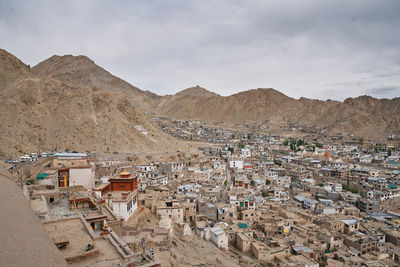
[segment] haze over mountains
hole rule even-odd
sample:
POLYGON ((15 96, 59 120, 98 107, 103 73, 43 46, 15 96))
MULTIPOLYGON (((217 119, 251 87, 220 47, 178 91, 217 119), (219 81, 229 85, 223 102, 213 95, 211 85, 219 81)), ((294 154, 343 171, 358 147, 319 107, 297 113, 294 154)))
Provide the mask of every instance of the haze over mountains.
POLYGON ((378 99, 367 96, 347 99, 343 102, 337 101, 325 101, 302 98, 297 100, 272 89, 259 89, 246 91, 226 97, 216 94, 198 86, 186 89, 174 95, 160 96, 148 91, 144 91, 114 76, 84 56, 53 56, 31 68, 4 50, 0 50, 0 92, 1 100, 0 153, 7 154, 18 151, 32 151, 36 149, 80 149, 104 151, 121 151, 161 149, 173 149, 184 145, 163 132, 144 117, 143 111, 180 119, 194 119, 209 122, 240 123, 263 122, 268 121, 268 129, 279 130, 289 124, 308 127, 329 128, 329 133, 355 133, 361 136, 376 137, 384 137, 389 133, 400 129, 400 98, 388 99, 378 99))

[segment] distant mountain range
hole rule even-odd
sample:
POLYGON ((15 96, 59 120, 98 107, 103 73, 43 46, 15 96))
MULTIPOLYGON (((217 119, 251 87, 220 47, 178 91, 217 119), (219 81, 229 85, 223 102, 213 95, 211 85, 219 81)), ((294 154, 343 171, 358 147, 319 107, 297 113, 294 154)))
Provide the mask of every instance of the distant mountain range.
POLYGON ((174 95, 160 96, 148 91, 144 91, 114 76, 84 56, 54 56, 30 68, 5 50, 0 50, 0 90, 1 98, 0 153, 8 153, 12 150, 21 151, 37 148, 49 149, 54 147, 61 148, 79 148, 91 150, 129 150, 133 147, 139 150, 150 150, 159 146, 173 148, 171 144, 178 144, 176 140, 165 134, 143 116, 143 112, 149 112, 172 118, 201 120, 206 122, 241 123, 258 123, 267 122, 267 128, 278 130, 289 125, 330 129, 328 133, 353 133, 366 137, 384 137, 389 133, 400 130, 400 98, 388 99, 378 99, 368 96, 348 98, 344 101, 325 101, 302 98, 297 100, 272 89, 253 89, 229 96, 221 96, 198 86, 186 89, 174 95), (151 129, 152 133, 144 136, 140 127, 151 129))

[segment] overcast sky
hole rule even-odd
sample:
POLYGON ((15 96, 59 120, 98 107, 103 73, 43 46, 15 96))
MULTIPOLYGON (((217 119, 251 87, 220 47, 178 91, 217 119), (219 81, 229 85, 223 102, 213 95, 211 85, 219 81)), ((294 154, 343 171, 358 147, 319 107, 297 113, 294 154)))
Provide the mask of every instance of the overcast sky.
POLYGON ((301 97, 342 100, 347 97, 367 94, 381 98, 391 98, 400 96, 400 0, 304 1, 228 0, 170 1, 166 0, 124 1, 11 1, 0 0, 0 46, 32 66, 54 55, 87 55, 97 64, 115 75, 144 90, 149 90, 158 94, 172 94, 189 87, 199 85, 222 95, 227 95, 254 88, 274 88, 292 97, 301 97))

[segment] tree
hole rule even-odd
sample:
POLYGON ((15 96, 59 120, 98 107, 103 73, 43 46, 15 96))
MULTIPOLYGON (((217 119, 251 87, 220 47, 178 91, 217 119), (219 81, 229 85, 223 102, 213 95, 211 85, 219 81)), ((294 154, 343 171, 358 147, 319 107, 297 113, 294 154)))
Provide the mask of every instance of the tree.
POLYGON ((271 181, 270 180, 266 180, 266 185, 270 185, 271 183, 271 181))
POLYGON ((264 198, 269 196, 269 193, 267 192, 262 192, 262 197, 264 197, 264 198))
POLYGON ((234 152, 234 148, 232 147, 228 147, 228 151, 232 152, 230 153, 233 154, 234 152))
POLYGON ((288 146, 289 142, 287 140, 284 142, 284 146, 288 146))
POLYGON ((301 146, 304 145, 304 140, 300 139, 298 140, 297 140, 296 144, 297 146, 301 146))

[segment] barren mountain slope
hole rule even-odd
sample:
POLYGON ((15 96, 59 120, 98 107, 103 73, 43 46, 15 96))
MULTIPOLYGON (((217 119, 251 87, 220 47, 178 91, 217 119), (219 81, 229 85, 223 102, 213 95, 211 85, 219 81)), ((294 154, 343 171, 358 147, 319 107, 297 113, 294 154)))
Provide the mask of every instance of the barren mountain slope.
POLYGON ((6 83, 15 79, 30 75, 30 68, 17 58, 12 55, 6 51, 2 49, 0 49, 0 87, 6 83))
POLYGON ((50 77, 72 85, 80 85, 88 87, 92 87, 101 88, 108 91, 115 92, 121 92, 125 94, 135 107, 147 111, 152 109, 160 97, 148 91, 143 91, 119 78, 114 76, 102 68, 98 66, 90 59, 85 56, 78 56, 66 55, 64 56, 54 56, 40 63, 32 68, 33 73, 41 77, 50 77))
POLYGON ((5 145, 7 141, 14 146, 23 145, 42 146, 52 143, 51 148, 70 148, 78 144, 86 149, 94 149, 103 151, 151 149, 158 139, 161 147, 174 147, 176 141, 145 120, 141 111, 155 112, 163 116, 181 119, 195 119, 211 122, 240 123, 267 122, 271 129, 281 129, 288 124, 329 129, 329 133, 353 133, 373 137, 384 137, 387 133, 400 130, 400 98, 388 99, 377 99, 367 96, 347 99, 343 102, 330 100, 324 101, 301 98, 297 100, 289 97, 273 89, 261 89, 249 90, 225 97, 208 91, 198 86, 186 89, 174 95, 159 96, 139 89, 112 75, 84 56, 53 56, 31 69, 13 56, 1 49, 0 58, 1 99, 4 118, 0 130, 4 134, 0 142, 5 145), (145 134, 147 128, 152 128, 155 133, 145 134), (27 137, 36 139, 40 136, 41 140, 27 141, 27 137), (18 128, 16 123, 22 123, 18 128))
POLYGON ((181 95, 180 93, 173 96, 164 97, 158 107, 158 112, 163 115, 182 119, 196 119, 213 122, 243 123, 268 121, 273 125, 285 126, 289 123, 300 126, 329 128, 330 133, 347 133, 351 132, 373 137, 384 136, 389 132, 398 130, 400 126, 400 118, 395 114, 400 114, 400 99, 378 99, 366 96, 347 99, 343 102, 329 100, 325 101, 302 98, 298 100, 289 97, 273 89, 257 89, 243 92, 226 97, 217 95, 212 96, 202 93, 205 97, 194 93, 181 95))
MULTIPOLYGON (((3 71, 3 76, 14 77, 18 78, 1 84, 0 89, 1 122, 0 127, 0 156, 7 156, 35 151, 50 151, 64 149, 89 151, 94 150, 108 152, 116 151, 125 152, 131 151, 142 152, 186 149, 186 144, 175 139, 144 118, 143 114, 135 108, 122 92, 112 92, 102 89, 67 84, 52 78, 42 78, 29 74, 29 69, 26 65, 22 72, 24 75, 13 75, 3 71)), ((12 55, 4 53, 8 58, 5 62, 16 60, 12 55)))

